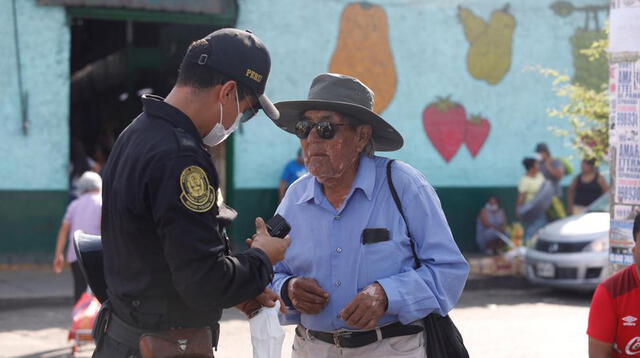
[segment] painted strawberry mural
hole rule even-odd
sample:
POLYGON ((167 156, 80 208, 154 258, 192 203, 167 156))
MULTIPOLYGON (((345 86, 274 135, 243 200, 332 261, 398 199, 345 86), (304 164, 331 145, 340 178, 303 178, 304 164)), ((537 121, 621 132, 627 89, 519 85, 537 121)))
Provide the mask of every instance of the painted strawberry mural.
POLYGON ((465 110, 463 106, 450 100, 450 96, 445 98, 438 98, 438 100, 428 105, 423 112, 423 124, 427 135, 433 145, 447 163, 449 162, 457 152, 464 141, 466 124, 467 122, 465 110))
POLYGON ((476 157, 486 140, 489 134, 490 130, 490 124, 488 120, 484 118, 479 115, 472 115, 466 124, 466 129, 464 138, 464 142, 471 155, 474 157, 476 157))

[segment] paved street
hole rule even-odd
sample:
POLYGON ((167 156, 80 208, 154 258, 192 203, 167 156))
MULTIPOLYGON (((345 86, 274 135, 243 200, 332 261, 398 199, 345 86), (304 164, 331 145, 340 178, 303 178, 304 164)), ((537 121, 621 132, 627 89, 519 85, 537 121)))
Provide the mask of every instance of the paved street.
MULTIPOLYGON (((482 289, 466 291, 459 305, 451 315, 462 332, 472 357, 517 357, 521 358, 546 357, 584 357, 587 353, 585 336, 590 295, 557 292, 537 288, 519 289, 482 289)), ((67 357, 70 351, 66 338, 69 321, 69 308, 58 306, 38 307, 0 311, 0 357, 45 357, 50 358, 67 357)), ((234 311, 227 311, 222 322, 221 346, 215 357, 251 357, 251 349, 248 322, 234 311)), ((291 326, 286 328, 287 334, 283 350, 283 357, 289 357, 293 331, 291 326)), ((90 357, 91 347, 87 347, 76 356, 90 357)))

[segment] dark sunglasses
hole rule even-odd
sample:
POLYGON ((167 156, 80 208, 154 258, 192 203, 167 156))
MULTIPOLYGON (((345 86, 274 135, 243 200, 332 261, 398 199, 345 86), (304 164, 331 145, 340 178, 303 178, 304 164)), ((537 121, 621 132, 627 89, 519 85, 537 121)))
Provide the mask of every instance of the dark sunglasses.
POLYGON ((312 129, 316 127, 316 132, 319 137, 323 139, 332 139, 335 135, 336 127, 341 126, 348 126, 349 124, 332 123, 328 121, 323 121, 315 123, 308 121, 298 121, 295 126, 295 134, 301 139, 306 139, 309 135, 312 129))

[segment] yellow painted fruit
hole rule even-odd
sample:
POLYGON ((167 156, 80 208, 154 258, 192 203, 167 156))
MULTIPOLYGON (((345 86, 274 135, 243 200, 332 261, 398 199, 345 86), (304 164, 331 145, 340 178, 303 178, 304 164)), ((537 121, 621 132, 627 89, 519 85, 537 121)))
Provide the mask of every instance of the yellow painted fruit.
POLYGON ((383 8, 379 6, 366 3, 351 3, 346 6, 341 17, 338 41, 329 66, 329 71, 356 77, 375 92, 375 102, 373 110, 377 113, 381 113, 389 105, 395 94, 397 87, 397 75, 389 41, 387 16, 383 8))
POLYGON ((489 84, 494 85, 500 82, 509 70, 511 62, 512 43, 513 33, 516 23, 515 18, 507 12, 507 8, 494 11, 491 16, 488 23, 475 15, 471 10, 460 7, 458 15, 461 22, 462 22, 466 37, 470 44, 469 50, 467 54, 467 67, 470 74, 477 79, 484 80, 489 84), (485 25, 481 27, 481 21, 485 25))

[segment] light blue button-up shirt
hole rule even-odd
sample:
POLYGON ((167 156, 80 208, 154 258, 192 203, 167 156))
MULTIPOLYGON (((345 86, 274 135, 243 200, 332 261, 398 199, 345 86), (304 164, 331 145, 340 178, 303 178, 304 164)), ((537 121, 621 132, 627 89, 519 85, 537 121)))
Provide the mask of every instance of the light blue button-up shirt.
POLYGON ((468 266, 454 241, 435 191, 420 172, 408 165, 397 161, 392 164, 393 183, 401 200, 410 231, 416 242, 416 250, 422 266, 416 270, 408 236, 407 227, 394 202, 386 178, 387 158, 362 156, 352 188, 340 209, 336 210, 325 197, 322 187, 314 177, 308 174, 291 185, 277 210, 291 225, 292 242, 283 260, 275 266, 275 276, 270 288, 279 294, 286 279, 297 276, 314 278, 330 296, 327 306, 317 315, 301 314, 290 307, 288 314, 279 316, 282 324, 301 324, 312 330, 329 331, 345 328, 352 329, 339 316, 339 312, 352 301, 360 290, 377 281, 384 289, 388 298, 388 312, 378 321, 378 326, 397 321, 407 324, 434 312, 445 314, 457 303, 468 274, 468 266), (387 228, 390 240, 363 245, 362 234, 366 228, 387 228))

